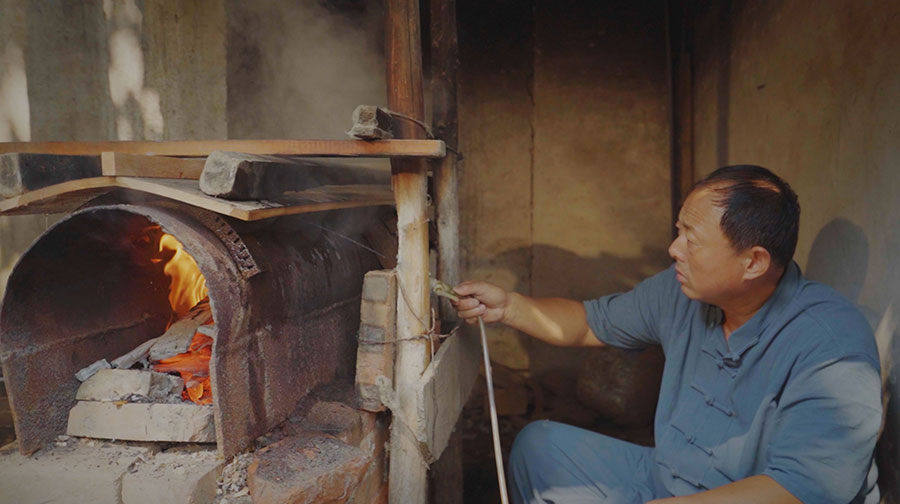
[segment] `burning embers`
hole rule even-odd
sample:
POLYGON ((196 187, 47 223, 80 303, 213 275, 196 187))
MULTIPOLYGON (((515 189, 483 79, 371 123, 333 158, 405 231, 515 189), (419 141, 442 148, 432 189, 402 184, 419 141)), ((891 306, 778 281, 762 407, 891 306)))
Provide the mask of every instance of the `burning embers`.
POLYGON ((209 373, 209 365, 213 342, 212 338, 197 331, 190 342, 187 352, 176 355, 170 358, 161 359, 158 363, 152 365, 153 371, 164 372, 174 371, 178 372, 183 380, 184 386, 182 393, 182 397, 198 404, 212 404, 212 394, 209 373))
POLYGON ((69 435, 126 439, 184 441, 214 441, 212 414, 211 408, 198 408, 194 405, 211 405, 213 401, 209 369, 213 343, 213 320, 205 280, 193 258, 185 252, 181 243, 171 235, 163 232, 159 226, 149 226, 136 243, 138 261, 150 267, 161 268, 170 281, 168 297, 172 310, 172 316, 164 334, 143 343, 129 352, 109 362, 103 359, 75 374, 83 382, 76 397, 79 401, 69 414, 69 435), (132 432, 111 425, 113 432, 96 432, 94 426, 100 423, 99 418, 112 412, 130 422, 144 414, 144 425, 132 432), (174 427, 172 435, 165 434, 160 422, 174 427), (140 432, 154 432, 149 439, 140 432), (115 413, 123 409, 134 410, 126 413, 115 413))

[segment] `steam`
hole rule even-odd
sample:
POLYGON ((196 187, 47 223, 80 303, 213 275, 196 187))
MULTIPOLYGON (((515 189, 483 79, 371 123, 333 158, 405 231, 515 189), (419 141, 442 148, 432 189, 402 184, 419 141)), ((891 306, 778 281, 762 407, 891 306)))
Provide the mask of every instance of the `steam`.
POLYGON ((228 18, 227 52, 228 56, 228 130, 230 138, 316 138, 345 139, 353 110, 360 104, 386 105, 385 63, 382 51, 382 12, 374 2, 342 2, 343 8, 328 8, 325 3, 312 1, 292 2, 280 0, 262 0, 255 2, 230 1, 227 6, 228 18))
MULTIPOLYGON (((386 70, 383 49, 383 13, 379 3, 347 0, 309 0, 305 1, 261 0, 253 3, 230 0, 226 3, 227 22, 228 138, 346 139, 354 109, 360 104, 387 105, 386 70)), ((279 223, 279 227, 296 228, 311 240, 348 240, 361 245, 360 236, 368 226, 379 223, 383 209, 363 209, 307 215, 279 223)), ((389 183, 389 161, 381 159, 332 159, 325 163, 367 167, 384 174, 384 183, 389 183)))

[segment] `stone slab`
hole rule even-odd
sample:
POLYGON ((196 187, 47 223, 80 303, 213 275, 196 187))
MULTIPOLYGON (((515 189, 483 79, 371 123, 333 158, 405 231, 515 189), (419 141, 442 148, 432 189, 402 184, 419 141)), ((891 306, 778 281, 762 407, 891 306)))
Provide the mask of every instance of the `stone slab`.
POLYGON ((302 433, 271 445, 257 452, 248 471, 248 484, 254 504, 342 502, 346 502, 355 492, 367 470, 372 459, 364 450, 347 444, 331 436, 320 433, 302 433))
POLYGON ((99 156, 78 156, 25 153, 0 154, 0 198, 10 198, 34 190, 71 180, 101 176, 101 168, 99 156))
POLYGON ((130 403, 119 405, 115 403, 94 401, 79 401, 70 411, 67 431, 68 435, 106 439, 145 441, 203 442, 211 443, 216 441, 212 406, 188 404, 130 403))
POLYGON ((101 369, 82 384, 76 394, 76 399, 80 401, 118 401, 127 399, 130 395, 137 395, 149 398, 153 400, 162 400, 173 395, 178 396, 183 388, 183 380, 179 377, 172 375, 150 371, 118 369, 101 369))
POLYGON ((135 472, 125 474, 122 483, 122 504, 160 504, 164 503, 205 504, 213 501, 216 495, 217 479, 223 467, 223 461, 217 458, 215 449, 192 452, 169 452, 158 454, 151 460, 139 466, 135 472))
POLYGON ((22 455, 17 452, 0 455, 0 503, 68 503, 121 504, 120 493, 123 478, 130 468, 151 457, 154 451, 151 447, 137 447, 111 443, 70 440, 63 446, 45 448, 31 455, 22 455))
MULTIPOLYGON (((363 430, 363 423, 360 412, 349 406, 338 402, 332 402, 320 401, 315 404, 301 423, 301 427, 305 430, 323 432, 331 435, 352 446, 357 446, 366 434, 363 430)), ((369 415, 373 413, 364 412, 369 415)))
POLYGON ((381 414, 377 416, 371 413, 362 413, 363 423, 368 424, 370 428, 367 434, 360 443, 359 447, 370 456, 371 461, 362 480, 355 490, 352 497, 346 502, 352 504, 373 504, 387 501, 387 488, 388 474, 386 448, 389 438, 389 430, 390 420, 388 416, 381 414))

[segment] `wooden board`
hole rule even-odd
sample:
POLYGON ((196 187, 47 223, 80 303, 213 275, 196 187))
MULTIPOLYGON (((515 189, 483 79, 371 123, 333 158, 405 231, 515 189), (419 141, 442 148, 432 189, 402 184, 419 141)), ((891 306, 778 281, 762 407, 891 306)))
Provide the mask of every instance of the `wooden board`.
POLYGON ((460 331, 457 335, 444 342, 418 382, 417 395, 420 433, 425 435, 423 441, 427 452, 433 461, 439 457, 447 446, 457 421, 481 367, 480 342, 474 331, 460 331))
POLYGON ((12 142, 0 143, 0 153, 35 153, 85 155, 100 155, 104 152, 115 152, 125 154, 135 154, 188 157, 205 157, 215 150, 241 152, 250 154, 321 157, 362 157, 403 158, 413 157, 440 158, 445 156, 445 145, 442 140, 386 140, 374 141, 352 140, 228 140, 172 141, 60 142, 12 142))
POLYGON ((194 180, 137 178, 133 177, 96 177, 66 182, 32 191, 16 197, 0 201, 0 214, 13 215, 21 214, 65 212, 74 210, 96 197, 117 188, 130 189, 168 198, 242 220, 251 221, 275 217, 337 209, 368 206, 393 205, 394 201, 390 187, 363 185, 327 186, 287 194, 285 199, 277 201, 252 201, 240 202, 224 200, 206 195, 199 190, 198 182, 194 180))
POLYGON ((60 213, 73 211, 94 198, 114 190, 117 186, 114 177, 95 177, 65 182, 27 192, 21 195, 6 199, 0 201, 0 215, 15 215, 45 213, 60 213))
POLYGON ((101 157, 103 176, 121 176, 184 179, 199 179, 204 167, 204 160, 195 158, 180 158, 161 156, 126 154, 118 152, 102 152, 101 157))

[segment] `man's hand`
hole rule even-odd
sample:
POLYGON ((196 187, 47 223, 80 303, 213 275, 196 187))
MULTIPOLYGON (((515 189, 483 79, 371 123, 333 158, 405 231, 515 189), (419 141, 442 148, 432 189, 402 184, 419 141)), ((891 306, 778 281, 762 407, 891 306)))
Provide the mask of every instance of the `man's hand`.
POLYGON ((466 281, 453 288, 455 292, 463 298, 456 305, 458 316, 473 325, 477 320, 477 316, 482 316, 484 323, 504 322, 506 318, 506 311, 510 297, 506 291, 498 286, 487 282, 479 281, 466 281))
POLYGON ((535 298, 512 292, 508 292, 496 285, 481 281, 466 281, 455 287, 454 291, 463 298, 456 305, 458 316, 470 323, 476 322, 478 316, 482 316, 484 323, 500 322, 553 345, 562 346, 598 346, 602 345, 588 326, 584 307, 581 302, 562 298, 535 298))

